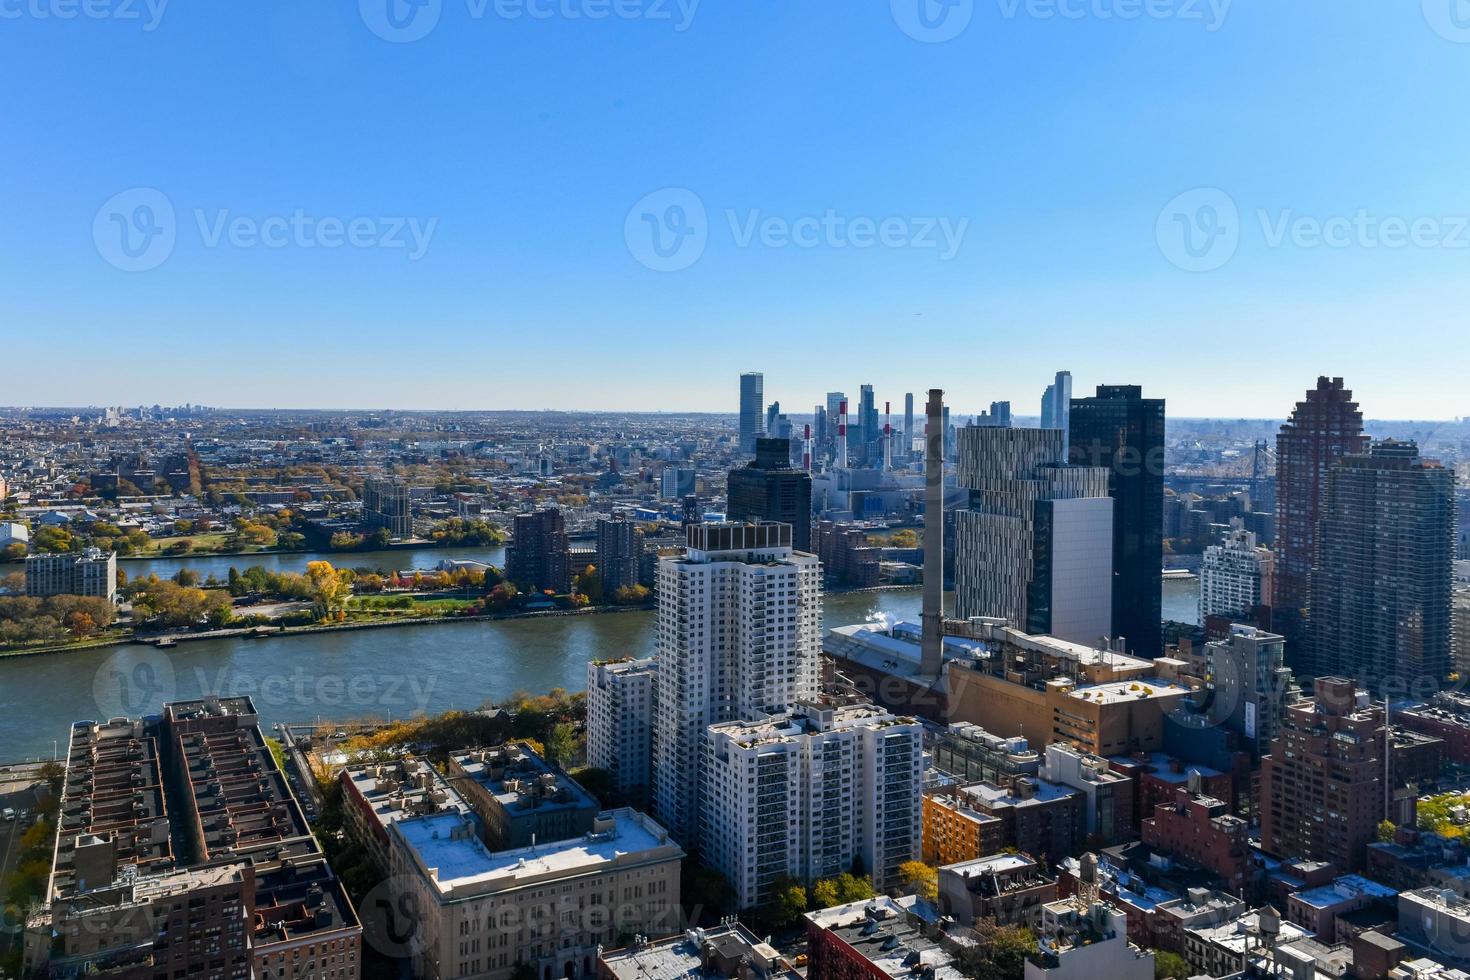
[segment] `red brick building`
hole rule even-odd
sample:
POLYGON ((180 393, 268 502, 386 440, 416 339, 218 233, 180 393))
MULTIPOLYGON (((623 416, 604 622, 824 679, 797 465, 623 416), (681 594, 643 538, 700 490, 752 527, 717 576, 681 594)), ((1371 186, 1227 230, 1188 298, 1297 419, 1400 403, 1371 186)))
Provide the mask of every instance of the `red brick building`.
POLYGON ((1272 855, 1330 861, 1340 870, 1356 871, 1364 867, 1366 846, 1376 838, 1377 826, 1385 816, 1387 806, 1383 784, 1384 710, 1371 704, 1350 678, 1318 677, 1315 698, 1286 707, 1280 734, 1262 761, 1260 816, 1262 849, 1272 855))
POLYGON ((1149 846, 1213 872, 1221 878, 1225 890, 1239 897, 1244 897, 1250 874, 1250 855, 1245 821, 1231 814, 1226 803, 1216 798, 1192 792, 1187 788, 1176 788, 1173 802, 1156 805, 1152 816, 1141 823, 1141 839, 1149 846))

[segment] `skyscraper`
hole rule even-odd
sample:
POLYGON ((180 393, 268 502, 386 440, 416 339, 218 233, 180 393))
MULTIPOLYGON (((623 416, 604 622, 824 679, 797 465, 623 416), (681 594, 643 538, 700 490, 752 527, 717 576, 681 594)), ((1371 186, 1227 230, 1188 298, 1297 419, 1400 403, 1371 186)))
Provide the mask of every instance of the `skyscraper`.
MULTIPOLYGON (((1010 401, 990 402, 989 412, 983 412, 975 418, 974 425, 981 427, 1009 427, 1013 424, 1011 405, 1010 401)), ((1062 451, 1065 458, 1065 446, 1062 451)))
POLYGON ((1047 635, 1091 645, 1112 632, 1113 503, 1108 494, 1108 470, 1066 465, 1059 430, 969 427, 958 431, 957 484, 970 495, 967 506, 955 511, 955 616, 961 620, 976 616, 1003 616, 1028 633, 1047 635))
POLYGON ((748 465, 729 471, 727 517, 731 522, 753 521, 773 521, 792 525, 792 548, 801 552, 811 552, 812 481, 809 474, 790 465, 790 439, 759 438, 756 445, 756 459, 748 465))
POLYGON ((1161 399, 1144 399, 1139 385, 1099 385, 1095 396, 1070 401, 1070 458, 1073 465, 1106 467, 1109 471, 1109 491, 1114 500, 1113 549, 1112 635, 1125 637, 1130 651, 1149 660, 1162 655, 1162 580, 1163 546, 1162 524, 1165 422, 1165 402, 1161 399))
POLYGON ((1316 672, 1350 677, 1377 694, 1420 693, 1445 681, 1451 669, 1451 631, 1455 519, 1453 471, 1420 457, 1416 443, 1389 440, 1374 444, 1366 454, 1347 455, 1329 474, 1319 516, 1316 558, 1311 575, 1307 619, 1311 668, 1316 672))
POLYGON ((865 464, 872 464, 875 460, 875 444, 881 431, 876 408, 873 385, 865 384, 860 387, 860 395, 857 433, 859 458, 865 464))
POLYGON ((903 428, 903 437, 902 458, 906 460, 913 456, 914 438, 914 397, 913 392, 905 393, 905 406, 903 428))
POLYGON ((1362 413, 1341 378, 1319 377, 1316 388, 1308 391, 1279 432, 1277 442, 1275 536, 1275 562, 1272 593, 1273 627, 1287 637, 1289 660, 1304 666, 1308 655, 1303 619, 1308 602, 1320 504, 1326 489, 1328 474, 1344 456, 1364 452, 1369 441, 1363 432, 1362 413))
POLYGON ((683 556, 660 558, 658 570, 658 669, 654 723, 654 808, 661 821, 683 843, 698 843, 704 787, 705 738, 710 725, 731 721, 756 721, 818 694, 821 641, 821 568, 817 557, 792 551, 790 526, 779 524, 694 524, 686 529, 688 549, 683 556))
POLYGON ((1062 450, 1066 453, 1069 443, 1070 413, 1072 379, 1069 371, 1059 371, 1055 376, 1054 384, 1048 386, 1043 396, 1041 409, 1040 428, 1060 429, 1063 433, 1062 450))
POLYGON ((741 374, 740 388, 739 438, 742 451, 754 452, 756 435, 762 430, 762 414, 764 407, 763 375, 757 371, 741 374))

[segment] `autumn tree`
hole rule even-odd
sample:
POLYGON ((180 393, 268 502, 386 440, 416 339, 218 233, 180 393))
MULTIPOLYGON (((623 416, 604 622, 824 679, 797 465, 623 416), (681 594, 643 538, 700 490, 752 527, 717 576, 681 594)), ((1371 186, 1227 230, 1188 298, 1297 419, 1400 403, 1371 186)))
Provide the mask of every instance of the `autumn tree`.
POLYGON ((318 560, 307 563, 305 575, 310 588, 312 601, 318 608, 319 613, 324 614, 335 612, 344 603, 349 591, 347 581, 343 574, 333 567, 330 562, 318 560))
POLYGON ((899 868, 900 879, 921 899, 932 902, 938 898, 937 870, 921 861, 914 860, 902 863, 899 868))
POLYGON ((96 625, 91 616, 85 612, 78 610, 71 613, 66 620, 68 629, 77 639, 84 639, 95 631, 96 625))

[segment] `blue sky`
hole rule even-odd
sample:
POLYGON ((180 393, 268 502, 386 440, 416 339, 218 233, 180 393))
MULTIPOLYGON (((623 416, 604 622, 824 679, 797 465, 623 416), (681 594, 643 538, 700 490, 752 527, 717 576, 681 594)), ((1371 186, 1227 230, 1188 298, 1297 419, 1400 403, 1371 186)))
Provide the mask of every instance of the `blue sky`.
POLYGON ((1282 416, 1320 373, 1345 375, 1370 417, 1465 416, 1470 263, 1464 95, 1470 76, 1470 5, 1460 0, 1291 0, 903 0, 845 4, 797 0, 433 0, 251 1, 0 0, 0 58, 11 92, 0 107, 0 327, 8 362, 1 404, 189 402, 235 406, 734 410, 739 370, 764 369, 768 396, 798 409, 871 381, 882 399, 941 385, 964 410, 1005 398, 1030 415, 1054 370, 1070 368, 1080 391, 1100 382, 1140 382, 1179 415, 1282 416))

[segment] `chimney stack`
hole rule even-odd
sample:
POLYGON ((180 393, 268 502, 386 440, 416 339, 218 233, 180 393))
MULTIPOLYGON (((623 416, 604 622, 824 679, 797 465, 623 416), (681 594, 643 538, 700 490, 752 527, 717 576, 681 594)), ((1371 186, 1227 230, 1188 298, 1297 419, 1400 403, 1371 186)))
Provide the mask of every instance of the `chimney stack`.
POLYGON ((925 470, 926 482, 924 533, 924 571, 921 656, 921 675, 936 677, 941 673, 943 641, 942 628, 943 611, 944 463, 943 390, 930 389, 925 434, 925 470))

